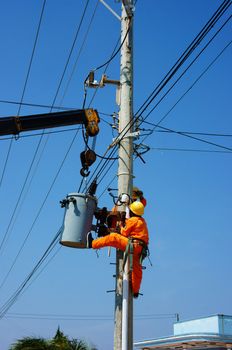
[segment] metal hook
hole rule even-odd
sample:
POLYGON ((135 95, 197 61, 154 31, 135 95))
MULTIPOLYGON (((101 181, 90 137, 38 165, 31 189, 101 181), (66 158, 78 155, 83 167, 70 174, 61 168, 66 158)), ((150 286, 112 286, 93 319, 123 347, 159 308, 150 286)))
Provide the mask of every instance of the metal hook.
POLYGON ((90 171, 88 171, 88 167, 83 167, 80 171, 81 176, 86 177, 88 177, 90 173, 90 171))

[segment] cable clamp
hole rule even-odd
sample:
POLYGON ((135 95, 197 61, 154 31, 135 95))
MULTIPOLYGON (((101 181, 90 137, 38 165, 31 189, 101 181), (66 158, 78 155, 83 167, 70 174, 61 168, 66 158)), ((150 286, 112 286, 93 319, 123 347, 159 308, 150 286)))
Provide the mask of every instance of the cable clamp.
POLYGON ((110 148, 114 147, 117 144, 121 142, 121 140, 128 138, 138 138, 140 134, 140 131, 135 131, 137 132, 128 133, 125 135, 119 135, 118 137, 114 138, 113 137, 113 141, 109 147, 110 148))

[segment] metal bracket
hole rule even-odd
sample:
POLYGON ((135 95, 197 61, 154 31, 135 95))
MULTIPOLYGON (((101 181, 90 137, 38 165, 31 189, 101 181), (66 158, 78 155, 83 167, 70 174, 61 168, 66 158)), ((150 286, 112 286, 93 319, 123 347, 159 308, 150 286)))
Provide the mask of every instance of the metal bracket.
POLYGON ((129 133, 123 136, 124 135, 119 136, 115 138, 113 138, 113 141, 111 145, 110 144, 110 148, 114 146, 122 140, 122 139, 127 138, 138 138, 140 134, 140 132, 138 131, 130 133, 129 133))
POLYGON ((121 20, 121 18, 105 1, 101 0, 98 0, 114 15, 118 20, 122 21, 121 20))

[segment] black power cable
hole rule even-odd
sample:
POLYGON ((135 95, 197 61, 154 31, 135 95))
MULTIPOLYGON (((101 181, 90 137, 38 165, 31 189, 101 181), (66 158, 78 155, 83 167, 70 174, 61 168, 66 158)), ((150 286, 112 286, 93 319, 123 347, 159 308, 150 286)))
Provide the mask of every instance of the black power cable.
POLYGON ((0 319, 2 319, 7 312, 11 307, 17 300, 22 293, 25 288, 35 274, 47 258, 58 242, 58 239, 60 235, 61 231, 62 228, 60 228, 53 239, 48 247, 45 251, 44 253, 35 266, 25 279, 18 288, 12 295, 0 308, 0 319))
POLYGON ((73 107, 66 107, 56 106, 41 104, 31 103, 21 102, 9 100, 0 100, 0 103, 9 104, 19 105, 32 107, 36 107, 50 109, 52 108, 54 110, 74 110, 78 108, 73 107))
POLYGON ((27 241, 36 223, 49 196, 61 171, 63 166, 75 140, 78 133, 78 131, 77 131, 74 136, 68 148, 64 158, 56 173, 55 177, 54 177, 52 182, 40 207, 36 215, 26 236, 23 241, 13 262, 11 265, 11 266, 3 280, 1 284, 1 288, 4 285, 11 271, 15 265, 27 241))
POLYGON ((162 151, 170 151, 187 152, 205 153, 215 153, 232 154, 232 152, 230 151, 225 151, 213 150, 195 149, 176 148, 161 147, 158 147, 154 148, 149 148, 149 150, 162 151))
MULTIPOLYGON (((181 66, 183 63, 200 43, 206 35, 213 27, 229 7, 231 5, 231 1, 223 1, 223 3, 203 28, 201 32, 198 35, 194 41, 187 47, 192 49, 189 53, 187 48, 185 51, 186 55, 182 60, 179 59, 177 62, 181 61, 178 65, 178 69, 174 64, 174 71, 172 68, 169 72, 171 72, 171 77, 170 76, 166 82, 165 78, 170 74, 168 73, 162 81, 158 86, 152 93, 150 96, 152 96, 152 101, 149 101, 147 105, 144 107, 143 111, 145 111, 149 105, 154 99, 157 95, 153 96, 153 94, 156 89, 160 92, 171 78, 181 66), (163 81, 162 87, 160 86, 163 81)), ((117 137, 115 141, 116 141, 109 156, 110 158, 115 154, 117 145, 116 142, 122 137, 124 137, 130 127, 135 124, 141 115, 141 111, 139 116, 137 111, 134 121, 126 126, 117 137)), ((94 178, 98 178, 102 173, 102 169, 105 169, 107 165, 107 159, 102 167, 95 176, 96 171, 100 167, 102 160, 101 160, 96 168, 94 172, 89 180, 89 184, 94 178)), ((221 27, 213 37, 214 38, 220 31, 229 20, 229 18, 221 27)), ((208 45, 208 43, 205 48, 201 51, 201 54, 208 45)), ((210 42, 213 40, 211 38, 210 42)), ((184 54, 180 57, 182 58, 184 54)), ((197 58, 200 56, 198 54, 197 58)), ((195 62, 196 59, 192 61, 195 62)), ((193 64, 191 62, 190 66, 193 64)), ((184 75, 182 73, 181 77, 184 75)), ((142 107, 145 105, 143 103, 142 107)), ((111 163, 110 167, 113 165, 111 163)), ((141 110, 141 106, 139 110, 141 110)))
MULTIPOLYGON (((196 61, 199 57, 205 50, 209 45, 221 31, 224 27, 230 21, 232 17, 232 14, 223 24, 209 41, 197 55, 193 60, 181 74, 177 79, 165 93, 155 105, 148 113, 143 119, 139 125, 141 125, 143 121, 147 119, 148 117, 160 103, 168 94, 179 81, 189 69, 196 61)), ((164 116, 159 122, 158 124, 162 122, 165 118, 164 116)), ((141 113, 137 118, 138 120, 140 116, 141 118, 141 113)), ((230 45, 230 43, 226 46, 226 47, 230 45)))
POLYGON ((139 114, 141 115, 148 107, 154 99, 158 94, 165 86, 177 71, 180 68, 190 55, 202 41, 209 32, 214 26, 218 20, 219 20, 229 7, 231 4, 231 0, 225 0, 219 7, 213 15, 198 34, 191 43, 182 54, 180 57, 161 81, 155 88, 152 92, 137 111, 135 114, 136 116, 139 114))
MULTIPOLYGON (((219 148, 220 148, 224 149, 228 151, 232 151, 232 148, 227 147, 213 142, 208 141, 192 135, 179 131, 176 131, 172 129, 164 127, 159 125, 160 128, 163 130, 170 132, 187 137, 204 143, 215 146, 219 148)), ((156 126, 158 126, 158 125, 153 124, 156 126)))
MULTIPOLYGON (((154 127, 150 134, 153 133, 160 124, 169 114, 177 105, 195 85, 203 76, 216 61, 225 51, 232 43, 232 41, 230 41, 221 51, 216 57, 197 78, 191 85, 177 101, 169 110, 159 121, 157 124, 151 123, 145 121, 150 114, 153 110, 154 108, 152 109, 146 117, 146 118, 142 120, 141 124, 144 123, 154 126, 154 127)), ((146 135, 141 142, 141 143, 145 142, 143 141, 150 135, 146 135)), ((173 131, 165 130, 164 129, 159 131, 166 132, 171 132, 173 131)), ((159 104, 163 98, 158 102, 159 104)), ((204 134, 202 135, 206 135, 206 136, 208 135, 204 134)))
MULTIPOLYGON (((0 245, 0 252, 6 240, 9 232, 10 227, 21 199, 24 190, 28 179, 30 174, 37 155, 43 138, 44 132, 43 132, 40 138, 38 143, 32 160, 28 171, 23 185, 19 196, 10 219, 7 229, 5 233, 2 241, 0 245)), ((59 84, 54 97, 52 105, 50 109, 51 113, 56 100, 58 94, 65 74, 73 51, 75 46, 76 41, 80 31, 81 26, 83 22, 89 2, 89 0, 88 0, 84 8, 81 19, 78 25, 74 39, 64 68, 59 84)), ((73 141, 70 143, 73 144, 73 141)), ((74 140, 76 136, 77 135, 75 135, 74 140)), ((43 152, 45 148, 46 147, 44 147, 43 152)), ((62 161, 62 165, 63 167, 63 163, 62 161)), ((33 52, 34 54, 34 49, 33 52)))
MULTIPOLYGON (((27 71, 26 78, 24 84, 23 90, 19 104, 19 106, 17 114, 19 116, 21 110, 22 104, 24 97, 30 74, 33 60, 38 39, 41 26, 42 20, 44 13, 44 9, 46 4, 46 0, 44 0, 40 16, 39 23, 37 28, 36 35, 34 42, 31 56, 28 69, 27 71)), ((10 155, 13 143, 13 137, 11 137, 11 140, 8 149, 7 154, 4 165, 1 177, 0 184, 0 188, 1 186, 3 181, 10 155)))

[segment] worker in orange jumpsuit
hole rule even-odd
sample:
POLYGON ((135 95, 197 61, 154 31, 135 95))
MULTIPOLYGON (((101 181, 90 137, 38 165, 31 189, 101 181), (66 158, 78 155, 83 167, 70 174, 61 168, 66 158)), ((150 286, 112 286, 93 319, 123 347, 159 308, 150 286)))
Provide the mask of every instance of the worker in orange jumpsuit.
POLYGON ((103 237, 93 240, 91 233, 88 234, 87 241, 87 247, 90 248, 97 249, 110 246, 125 251, 130 242, 133 246, 133 267, 131 275, 131 284, 134 298, 138 298, 140 286, 141 284, 142 276, 141 255, 144 249, 146 249, 149 241, 149 237, 148 232, 147 225, 145 221, 142 217, 144 213, 144 206, 140 201, 136 201, 129 205, 130 211, 130 218, 126 220, 126 225, 120 229, 120 233, 111 233, 103 237))

